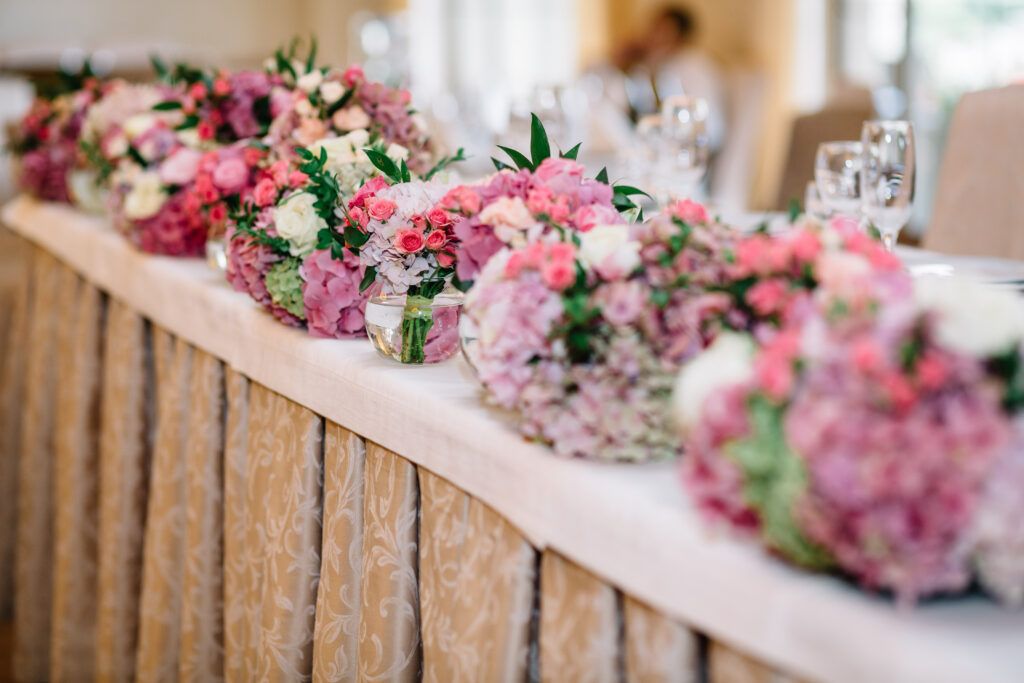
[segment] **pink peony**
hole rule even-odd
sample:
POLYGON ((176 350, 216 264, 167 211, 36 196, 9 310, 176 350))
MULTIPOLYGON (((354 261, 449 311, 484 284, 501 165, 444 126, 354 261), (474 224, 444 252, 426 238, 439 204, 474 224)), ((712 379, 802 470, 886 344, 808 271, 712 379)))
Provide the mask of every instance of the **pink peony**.
POLYGON ((168 185, 188 185, 196 176, 202 155, 197 151, 188 148, 182 147, 171 154, 161 165, 159 171, 161 180, 168 185))
POLYGON ((249 174, 249 170, 245 163, 242 159, 235 157, 230 157, 221 161, 214 170, 212 177, 214 185, 223 192, 228 193, 233 193, 238 191, 246 184, 249 174))

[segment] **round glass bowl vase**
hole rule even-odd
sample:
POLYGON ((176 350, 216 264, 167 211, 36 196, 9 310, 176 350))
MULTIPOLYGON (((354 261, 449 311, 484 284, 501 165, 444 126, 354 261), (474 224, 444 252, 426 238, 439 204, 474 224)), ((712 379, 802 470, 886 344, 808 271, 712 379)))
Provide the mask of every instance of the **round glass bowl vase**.
POLYGON ((445 291, 432 299, 415 296, 397 296, 379 295, 371 297, 367 304, 365 312, 365 324, 368 336, 374 347, 381 356, 405 365, 418 365, 438 363, 450 359, 458 353, 460 348, 459 323, 463 299, 461 293, 445 291))
POLYGON ((209 267, 214 270, 220 272, 226 272, 227 264, 226 241, 222 238, 214 238, 212 237, 207 239, 205 246, 205 259, 209 267))

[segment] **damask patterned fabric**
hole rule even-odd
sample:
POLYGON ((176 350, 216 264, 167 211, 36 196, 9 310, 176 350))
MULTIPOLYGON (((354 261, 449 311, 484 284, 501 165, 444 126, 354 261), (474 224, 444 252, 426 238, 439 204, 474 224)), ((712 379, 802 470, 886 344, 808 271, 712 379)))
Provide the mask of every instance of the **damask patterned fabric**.
POLYGON ((797 679, 780 673, 768 666, 755 660, 720 642, 711 642, 708 660, 708 673, 709 683, 797 683, 797 679))
POLYGON ((28 681, 45 680, 49 673, 49 650, 51 603, 52 536, 54 503, 53 492, 54 433, 58 385, 61 380, 54 359, 69 351, 72 345, 73 323, 78 277, 47 253, 37 249, 34 258, 31 287, 32 297, 25 381, 26 385, 19 464, 15 612, 15 639, 14 667, 16 679, 28 681))
POLYGON ((325 428, 323 500, 323 532, 320 580, 317 596, 313 659, 313 680, 322 683, 355 680, 358 672, 358 645, 361 604, 360 590, 362 574, 364 492, 363 488, 366 448, 362 438, 329 421, 325 428))
POLYGON ((144 320, 129 307, 112 298, 107 310, 103 364, 99 458, 100 495, 99 506, 95 672, 99 681, 127 682, 133 679, 137 641, 139 600, 142 572, 142 556, 151 443, 150 428, 153 421, 153 358, 150 345, 150 335, 144 320))
POLYGON ((246 680, 244 658, 249 626, 246 604, 248 551, 246 543, 247 503, 246 471, 247 461, 247 444, 250 383, 243 375, 229 369, 226 373, 227 410, 225 428, 224 472, 224 611, 223 616, 225 677, 227 681, 241 682, 246 680))
POLYGON ((541 563, 540 672, 541 680, 546 682, 575 681, 582 683, 613 683, 620 680, 619 649, 620 616, 615 590, 580 567, 552 551, 544 551, 541 563))
POLYGON ((2 242, 5 263, 8 267, 0 291, 0 620, 9 619, 13 613, 14 583, 14 560, 18 467, 17 453, 20 439, 26 357, 28 345, 27 333, 32 261, 32 252, 22 239, 6 234, 2 242))
POLYGON ((471 681, 524 681, 527 675, 531 615, 533 606, 536 552, 519 533, 489 508, 435 475, 420 468, 421 516, 419 561, 423 654, 423 680, 432 683, 471 681))
POLYGON ((361 584, 361 601, 358 648, 358 680, 400 682, 417 680, 420 667, 419 610, 417 566, 418 518, 417 512, 419 495, 415 465, 374 443, 368 443, 366 449, 361 584))
POLYGON ((97 523, 99 402, 102 321, 104 304, 101 293, 89 284, 77 281, 73 319, 64 322, 71 325, 74 343, 56 359, 61 380, 57 394, 54 476, 56 502, 54 526, 52 627, 50 633, 50 680, 88 680, 93 674, 94 628, 96 607, 97 523))
POLYGON ((244 613, 236 635, 229 642, 229 647, 241 646, 241 653, 227 652, 228 660, 240 662, 239 680, 283 681, 310 680, 312 673, 314 611, 320 566, 322 455, 322 421, 314 413, 261 386, 252 383, 249 390, 244 543, 239 549, 243 558, 225 556, 226 566, 244 565, 240 583, 244 596, 244 613))
POLYGON ((623 600, 623 615, 625 626, 625 670, 627 683, 697 683, 699 666, 698 635, 683 625, 673 621, 626 595, 623 600))
POLYGON ((185 495, 185 464, 183 455, 187 434, 187 417, 189 397, 188 381, 192 359, 192 350, 188 344, 155 327, 153 337, 156 378, 156 420, 145 531, 138 645, 136 659, 136 678, 147 681, 169 681, 177 678, 180 629, 183 564, 184 508, 179 503, 185 495))

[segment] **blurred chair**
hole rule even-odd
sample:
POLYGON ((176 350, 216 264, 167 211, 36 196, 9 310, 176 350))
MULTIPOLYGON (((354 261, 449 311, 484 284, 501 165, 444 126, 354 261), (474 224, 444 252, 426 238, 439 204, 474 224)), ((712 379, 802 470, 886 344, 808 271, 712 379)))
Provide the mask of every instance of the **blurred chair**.
POLYGON ((758 147, 763 128, 767 88, 765 77, 760 73, 742 70, 730 72, 727 77, 726 86, 729 114, 726 123, 727 134, 711 168, 710 187, 709 195, 712 203, 717 209, 732 210, 746 210, 749 206, 751 192, 758 166, 757 161, 758 147))
POLYGON ((1024 84, 966 94, 958 103, 950 127, 938 182, 931 223, 924 236, 925 248, 948 253, 1011 258, 1024 260, 1024 120, 1024 84))
POLYGON ((783 211, 794 197, 803 204, 807 183, 814 179, 814 167, 817 148, 820 143, 835 140, 859 140, 863 122, 872 118, 873 112, 869 97, 863 102, 848 101, 836 102, 815 113, 797 117, 793 123, 787 156, 775 206, 783 211))

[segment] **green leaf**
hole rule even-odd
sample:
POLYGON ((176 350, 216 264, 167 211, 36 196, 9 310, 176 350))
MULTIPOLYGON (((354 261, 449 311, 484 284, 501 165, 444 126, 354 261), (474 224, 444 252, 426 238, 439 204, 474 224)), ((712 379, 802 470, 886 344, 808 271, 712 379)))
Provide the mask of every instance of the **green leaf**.
POLYGON ((376 279, 377 271, 376 266, 367 267, 359 287, 359 291, 363 292, 371 286, 376 279))
POLYGON ((355 89, 348 89, 338 100, 328 106, 326 112, 326 118, 330 118, 335 113, 346 105, 351 100, 355 93, 355 89))
POLYGON ((625 185, 614 185, 613 190, 614 194, 618 195, 627 196, 641 195, 650 198, 652 197, 646 192, 636 187, 625 185))
POLYGON ((603 167, 601 171, 597 175, 595 179, 600 182, 606 184, 610 184, 607 167, 603 167))
POLYGON ((294 81, 297 81, 298 77, 289 59, 279 50, 275 53, 275 57, 277 69, 280 74, 289 74, 294 81))
POLYGON ((391 158, 384 153, 369 147, 364 150, 371 162, 381 173, 396 183, 403 183, 403 177, 400 169, 391 158))
POLYGON ((127 156, 132 159, 135 163, 144 168, 148 167, 148 162, 134 146, 129 145, 127 148, 127 156))
POLYGON ((173 111, 182 109, 182 105, 181 101, 171 100, 156 103, 152 108, 155 111, 173 111))
POLYGON ((149 58, 151 64, 156 75, 159 80, 166 81, 169 75, 169 72, 165 62, 156 54, 152 54, 149 58))
POLYGON ((511 166, 491 156, 491 160, 497 171, 510 170, 514 170, 511 166))
POLYGON ((577 160, 578 154, 580 150, 582 143, 577 143, 576 145, 560 155, 563 158, 574 160, 577 160))
POLYGON ((346 243, 351 246, 357 248, 362 246, 370 239, 368 234, 353 226, 349 225, 344 228, 344 238, 346 243))
POLYGON ((802 209, 799 200, 796 198, 791 198, 788 203, 788 214, 789 222, 795 222, 797 218, 801 215, 802 209))
POLYGON ((406 161, 403 159, 400 164, 400 174, 403 182, 407 183, 411 181, 411 174, 407 165, 406 161))
POLYGON ((544 160, 551 156, 551 152, 549 140, 545 129, 542 122, 536 114, 532 114, 531 123, 531 138, 530 145, 534 169, 544 160))
POLYGON ((516 165, 517 169, 528 169, 532 171, 535 167, 529 158, 517 150, 504 146, 498 145, 498 148, 505 152, 516 165))
POLYGON ((443 157, 423 176, 423 179, 428 181, 438 173, 442 171, 450 165, 458 162, 465 161, 467 158, 464 153, 464 148, 459 147, 454 155, 443 157))
POLYGON ((668 303, 670 299, 670 294, 666 290, 654 289, 651 293, 651 302, 660 309, 665 307, 668 303))
POLYGON ((317 39, 315 34, 312 34, 310 38, 310 50, 306 61, 305 68, 307 72, 311 72, 314 69, 318 47, 317 39))
POLYGON ((183 121, 174 129, 178 131, 190 129, 195 127, 199 124, 200 120, 198 115, 192 114, 185 117, 183 121))

